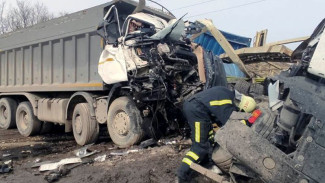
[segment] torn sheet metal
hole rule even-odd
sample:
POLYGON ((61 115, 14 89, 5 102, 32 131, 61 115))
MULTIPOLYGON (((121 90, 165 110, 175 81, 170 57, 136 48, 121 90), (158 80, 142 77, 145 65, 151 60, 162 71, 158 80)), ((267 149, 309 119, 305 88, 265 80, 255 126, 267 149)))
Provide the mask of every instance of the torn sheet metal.
POLYGON ((141 151, 138 149, 133 149, 135 150, 131 150, 120 152, 111 152, 110 155, 115 156, 122 156, 127 155, 131 153, 135 153, 141 151))
POLYGON ((80 163, 82 162, 81 158, 67 158, 55 163, 44 164, 40 166, 39 171, 46 171, 55 170, 59 168, 60 166, 70 164, 80 163))
POLYGON ((91 145, 88 145, 74 151, 74 153, 77 157, 82 158, 88 157, 93 155, 99 152, 99 151, 96 150, 89 152, 88 148, 94 144, 89 144, 91 145))
POLYGON ((36 168, 41 166, 42 165, 48 164, 55 163, 54 161, 44 161, 42 162, 34 162, 36 163, 32 165, 31 168, 36 168))
POLYGON ((269 102, 269 107, 274 111, 281 107, 283 105, 283 101, 282 101, 278 99, 279 95, 279 81, 275 82, 273 85, 271 82, 268 88, 269 102))
POLYGON ((1 156, 6 157, 8 157, 12 155, 10 154, 4 154, 1 156))

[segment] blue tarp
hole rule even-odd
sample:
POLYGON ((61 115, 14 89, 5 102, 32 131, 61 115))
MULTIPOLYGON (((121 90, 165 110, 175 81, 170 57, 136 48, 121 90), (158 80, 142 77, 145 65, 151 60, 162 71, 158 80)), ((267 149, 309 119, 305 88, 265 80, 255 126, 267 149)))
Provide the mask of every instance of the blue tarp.
POLYGON ((225 63, 223 64, 224 66, 227 77, 238 77, 245 78, 246 76, 239 68, 236 64, 230 63, 225 63))
MULTIPOLYGON (((219 56, 220 54, 224 53, 224 51, 220 45, 211 34, 210 32, 206 32, 194 40, 194 42, 201 45, 204 49, 208 51, 212 51, 214 54, 219 56)), ((235 50, 247 47, 250 47, 251 41, 253 39, 249 38, 240 36, 222 31, 221 32, 226 38, 235 50)), ((245 77, 245 74, 241 71, 237 65, 233 64, 228 64, 224 64, 227 76, 234 77, 245 77)))

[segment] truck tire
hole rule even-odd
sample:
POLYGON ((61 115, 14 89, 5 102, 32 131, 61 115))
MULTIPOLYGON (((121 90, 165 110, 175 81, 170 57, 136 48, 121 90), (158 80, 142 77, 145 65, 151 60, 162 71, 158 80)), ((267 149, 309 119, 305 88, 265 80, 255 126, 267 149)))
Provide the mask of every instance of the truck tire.
POLYGON ((84 145, 93 143, 97 141, 99 133, 99 125, 96 120, 93 120, 90 113, 90 107, 88 103, 80 103, 75 106, 72 118, 72 124, 73 132, 75 140, 78 144, 82 146, 84 145))
POLYGON ((10 98, 2 98, 0 101, 0 128, 7 129, 13 128, 16 127, 16 115, 15 115, 17 108, 17 102, 14 100, 10 98))
POLYGON ((141 141, 144 133, 143 129, 141 127, 143 120, 138 109, 135 104, 130 98, 126 97, 120 97, 113 101, 109 108, 107 125, 109 134, 113 142, 121 148, 125 148, 133 145, 141 141))
POLYGON ((227 173, 228 173, 231 166, 233 162, 233 157, 230 153, 219 146, 216 146, 213 151, 212 155, 212 159, 215 164, 223 171, 227 173))
POLYGON ((19 104, 16 113, 16 123, 18 130, 19 131, 21 135, 26 136, 26 137, 35 135, 39 133, 41 128, 41 121, 37 119, 33 112, 33 108, 30 102, 23 102, 19 104))

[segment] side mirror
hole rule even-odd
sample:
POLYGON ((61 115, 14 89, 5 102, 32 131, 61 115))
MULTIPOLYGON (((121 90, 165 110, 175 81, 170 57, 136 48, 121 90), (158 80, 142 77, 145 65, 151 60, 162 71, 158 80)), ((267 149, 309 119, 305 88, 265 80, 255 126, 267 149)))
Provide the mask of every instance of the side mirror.
POLYGON ((114 4, 108 11, 105 15, 102 22, 100 22, 97 28, 97 34, 103 38, 105 40, 106 44, 116 44, 117 40, 121 35, 118 11, 114 4))
POLYGON ((97 28, 97 34, 104 39, 105 39, 104 23, 104 21, 100 23, 99 24, 97 28))

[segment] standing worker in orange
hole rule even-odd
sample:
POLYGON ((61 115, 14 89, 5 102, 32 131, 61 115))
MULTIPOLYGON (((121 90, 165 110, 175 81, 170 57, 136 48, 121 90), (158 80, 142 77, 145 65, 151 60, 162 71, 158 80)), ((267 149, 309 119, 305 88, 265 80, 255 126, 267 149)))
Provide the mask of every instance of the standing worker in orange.
POLYGON ((179 182, 189 182, 191 171, 190 167, 192 163, 200 163, 208 155, 211 144, 214 140, 214 132, 212 126, 216 124, 219 127, 223 126, 228 120, 233 111, 237 110, 242 111, 249 113, 253 111, 256 107, 256 103, 253 98, 246 96, 234 91, 229 90, 225 87, 217 86, 198 93, 183 103, 183 112, 191 129, 191 135, 192 145, 190 150, 183 159, 180 167, 178 170, 178 178, 179 182))

